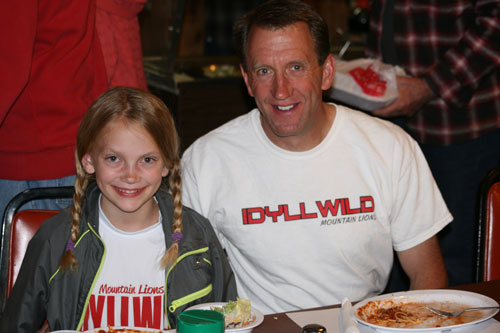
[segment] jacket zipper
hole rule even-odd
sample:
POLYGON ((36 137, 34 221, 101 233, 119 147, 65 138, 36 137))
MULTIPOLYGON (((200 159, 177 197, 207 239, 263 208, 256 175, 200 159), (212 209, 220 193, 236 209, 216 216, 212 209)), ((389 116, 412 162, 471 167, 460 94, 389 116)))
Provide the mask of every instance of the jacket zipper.
POLYGON ((211 284, 206 287, 198 291, 188 295, 180 298, 171 302, 173 303, 168 307, 169 311, 173 313, 177 308, 193 301, 199 298, 203 297, 207 295, 211 292, 213 288, 212 284, 211 284))
POLYGON ((87 224, 89 228, 95 236, 99 239, 102 244, 104 248, 104 250, 98 270, 95 276, 94 277, 91 287, 87 296, 85 302, 81 317, 79 321, 77 326, 76 331, 80 331, 82 326, 89 303, 90 298, 92 293, 92 291, 99 275, 100 275, 106 255, 106 248, 105 244, 101 238, 98 234, 92 227, 90 223, 87 224))
MULTIPOLYGON (((185 253, 177 258, 176 262, 172 265, 171 265, 166 274, 165 283, 165 315, 167 322, 167 327, 171 328, 168 316, 168 311, 173 312, 179 307, 193 301, 206 295, 210 293, 213 288, 212 284, 198 291, 180 298, 171 302, 173 303, 168 307, 167 290, 167 283, 169 275, 173 268, 182 260, 187 257, 195 254, 207 252, 209 250, 208 246, 203 248, 185 253)), ((209 261, 205 260, 206 261, 211 264, 209 261)))

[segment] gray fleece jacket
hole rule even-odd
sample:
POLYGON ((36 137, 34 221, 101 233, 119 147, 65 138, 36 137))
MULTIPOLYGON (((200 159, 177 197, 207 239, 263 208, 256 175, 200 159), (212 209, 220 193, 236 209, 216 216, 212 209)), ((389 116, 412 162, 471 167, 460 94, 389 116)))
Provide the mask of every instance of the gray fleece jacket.
MULTIPOLYGON (((74 253, 78 262, 78 267, 74 272, 60 271, 58 263, 65 250, 69 238, 71 221, 71 211, 67 209, 43 223, 41 227, 30 242, 17 279, 8 299, 0 323, 0 332, 35 332, 47 318, 50 331, 66 329, 71 330, 81 330, 92 287, 105 256, 105 245, 99 235, 98 203, 100 192, 97 185, 93 184, 87 189, 81 221, 81 235, 75 246, 74 253)), ((232 300, 236 300, 236 287, 233 273, 229 265, 225 254, 208 220, 185 206, 183 212, 183 237, 179 244, 179 260, 165 272, 165 310, 170 327, 176 327, 176 316, 188 307, 200 303, 232 300)), ((158 202, 163 219, 163 228, 167 248, 172 244, 171 224, 173 213, 173 203, 171 195, 160 189, 155 196, 158 202)))

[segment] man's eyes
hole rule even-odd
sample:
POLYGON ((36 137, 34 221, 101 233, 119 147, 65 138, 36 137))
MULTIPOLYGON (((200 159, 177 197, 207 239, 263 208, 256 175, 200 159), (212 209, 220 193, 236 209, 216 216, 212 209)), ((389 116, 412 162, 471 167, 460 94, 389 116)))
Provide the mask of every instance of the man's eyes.
POLYGON ((269 73, 270 72, 268 68, 260 68, 262 69, 258 69, 257 72, 258 75, 265 75, 269 73))
MULTIPOLYGON (((303 71, 305 67, 301 64, 293 64, 288 67, 289 71, 295 72, 298 71, 303 71)), ((268 68, 261 68, 256 70, 257 75, 262 76, 272 74, 272 71, 268 68)))

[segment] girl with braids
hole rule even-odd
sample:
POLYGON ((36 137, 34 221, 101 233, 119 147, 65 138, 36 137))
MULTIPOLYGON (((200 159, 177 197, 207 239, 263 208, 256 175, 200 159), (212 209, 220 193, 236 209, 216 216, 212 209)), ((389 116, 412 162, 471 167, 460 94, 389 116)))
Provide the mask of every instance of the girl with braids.
POLYGON ((35 332, 47 318, 48 330, 83 330, 111 326, 164 329, 176 327, 176 316, 187 307, 200 303, 233 300, 237 297, 234 278, 223 250, 207 220, 181 204, 181 185, 178 138, 172 117, 163 102, 151 94, 137 89, 117 87, 108 91, 97 99, 83 118, 77 135, 76 162, 77 175, 73 206, 45 222, 30 242, 18 278, 7 302, 0 326, 0 332, 35 332))

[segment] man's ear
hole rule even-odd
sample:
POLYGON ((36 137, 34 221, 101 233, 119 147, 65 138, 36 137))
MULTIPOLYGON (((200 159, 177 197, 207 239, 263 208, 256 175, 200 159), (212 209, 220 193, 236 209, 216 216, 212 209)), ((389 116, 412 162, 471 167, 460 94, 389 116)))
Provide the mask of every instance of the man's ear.
POLYGON ((81 161, 82 165, 84 169, 88 174, 92 174, 95 173, 95 167, 91 156, 88 153, 84 155, 81 161))
POLYGON ((329 54, 325 60, 322 67, 323 74, 322 81, 321 89, 323 90, 327 90, 333 85, 333 81, 335 74, 335 59, 333 55, 329 54))
POLYGON ((248 74, 245 70, 241 64, 240 65, 240 69, 246 85, 248 92, 249 95, 253 97, 254 97, 254 95, 251 87, 249 83, 249 79, 248 74))

